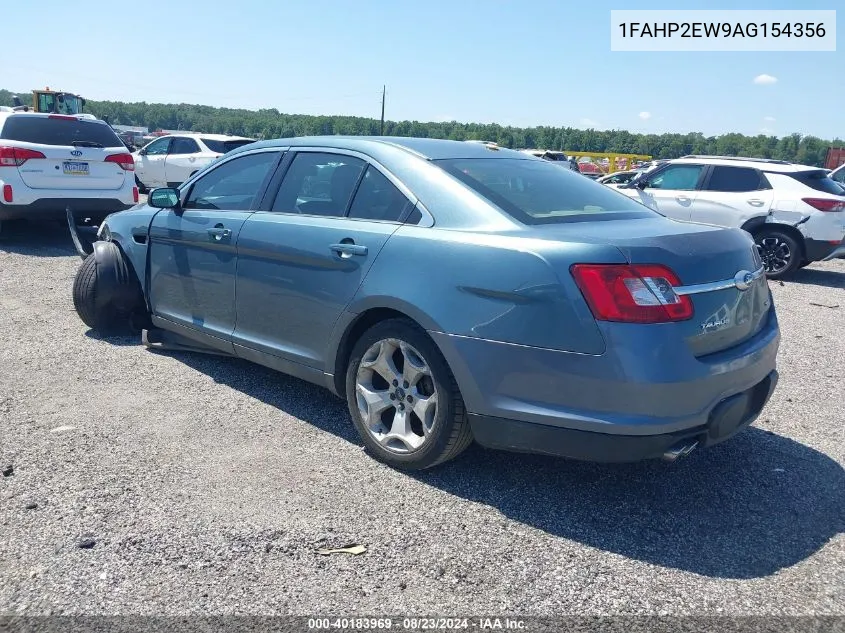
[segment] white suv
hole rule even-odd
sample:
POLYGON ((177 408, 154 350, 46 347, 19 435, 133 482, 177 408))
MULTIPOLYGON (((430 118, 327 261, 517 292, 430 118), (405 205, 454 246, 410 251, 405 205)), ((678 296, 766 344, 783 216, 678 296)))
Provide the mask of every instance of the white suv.
POLYGON ((157 187, 177 187, 199 171, 224 154, 238 147, 255 142, 254 139, 235 136, 207 134, 187 133, 183 134, 163 136, 151 142, 134 154, 136 169, 136 181, 142 192, 157 187))
POLYGON ((104 217, 111 213, 129 208, 138 202, 138 191, 134 181, 134 164, 132 156, 109 125, 88 115, 66 115, 2 111, 0 115, 0 221, 18 219, 64 219, 70 213, 90 217, 104 217))
POLYGON ((673 160, 641 174, 628 183, 618 186, 617 190, 670 218, 686 221, 745 229, 753 235, 769 278, 781 278, 812 262, 845 257, 845 192, 823 169, 774 160, 704 156, 687 156, 681 159, 673 160))

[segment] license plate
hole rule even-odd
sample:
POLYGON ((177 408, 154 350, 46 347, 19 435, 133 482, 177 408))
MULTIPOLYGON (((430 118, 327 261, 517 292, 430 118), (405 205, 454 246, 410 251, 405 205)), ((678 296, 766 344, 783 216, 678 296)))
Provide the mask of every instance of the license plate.
POLYGON ((89 164, 86 162, 64 162, 63 165, 64 174, 69 175, 85 176, 89 175, 89 164))

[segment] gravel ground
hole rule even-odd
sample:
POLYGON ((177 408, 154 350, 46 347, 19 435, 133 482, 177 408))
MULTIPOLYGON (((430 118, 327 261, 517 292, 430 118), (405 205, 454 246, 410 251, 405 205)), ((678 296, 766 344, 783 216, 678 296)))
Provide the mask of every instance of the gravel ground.
POLYGON ((0 570, 0 613, 55 614, 484 614, 845 614, 845 393, 842 370, 845 347, 845 262, 813 265, 791 282, 772 285, 783 328, 780 388, 756 425, 731 441, 678 462, 604 466, 471 449, 458 460, 427 474, 409 476, 380 465, 362 452, 342 402, 322 389, 244 362, 202 355, 151 352, 134 339, 101 339, 89 333, 74 313, 69 289, 80 262, 60 225, 45 233, 17 225, 0 242, 0 570), (317 556, 315 547, 364 544, 363 555, 317 556))

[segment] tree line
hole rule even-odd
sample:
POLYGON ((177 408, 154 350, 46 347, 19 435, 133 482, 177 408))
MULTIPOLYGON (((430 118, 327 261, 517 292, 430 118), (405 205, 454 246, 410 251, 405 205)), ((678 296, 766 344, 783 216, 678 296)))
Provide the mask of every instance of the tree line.
MULTIPOLYGON (((675 158, 689 154, 704 154, 769 158, 819 166, 823 165, 828 146, 845 146, 843 139, 828 140, 796 133, 782 137, 764 135, 748 136, 736 133, 708 136, 698 132, 688 133, 641 134, 620 130, 602 130, 544 126, 525 128, 487 124, 447 122, 385 121, 384 135, 425 137, 458 140, 488 140, 510 148, 535 148, 591 152, 613 152, 650 155, 656 158, 675 158)), ((318 135, 379 135, 380 121, 373 118, 346 116, 323 116, 284 114, 275 109, 247 110, 187 104, 131 103, 115 101, 87 101, 86 111, 115 125, 145 126, 151 130, 166 129, 237 135, 260 139, 318 135)), ((17 93, 26 104, 32 93, 0 90, 0 105, 12 105, 12 95, 17 93)))

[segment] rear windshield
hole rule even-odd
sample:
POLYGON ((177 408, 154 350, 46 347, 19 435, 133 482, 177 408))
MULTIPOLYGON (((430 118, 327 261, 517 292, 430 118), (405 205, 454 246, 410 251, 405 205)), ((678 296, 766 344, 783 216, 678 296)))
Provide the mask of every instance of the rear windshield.
POLYGON ((235 140, 225 141, 202 138, 202 141, 208 148, 212 152, 224 154, 234 149, 255 142, 251 140, 235 140))
POLYGON ((526 224, 538 224, 557 223, 590 219, 608 219, 617 214, 633 214, 639 217, 652 212, 642 205, 622 194, 569 170, 564 170, 545 161, 523 160, 506 158, 492 159, 452 159, 432 161, 516 219, 526 224))
POLYGON ((842 187, 829 177, 829 174, 822 170, 812 170, 786 174, 805 185, 815 190, 836 195, 843 195, 843 191, 842 187))
POLYGON ((0 133, 0 138, 7 140, 57 146, 86 145, 86 146, 111 148, 124 146, 112 129, 104 123, 90 120, 52 118, 33 116, 9 116, 6 121, 0 133))

